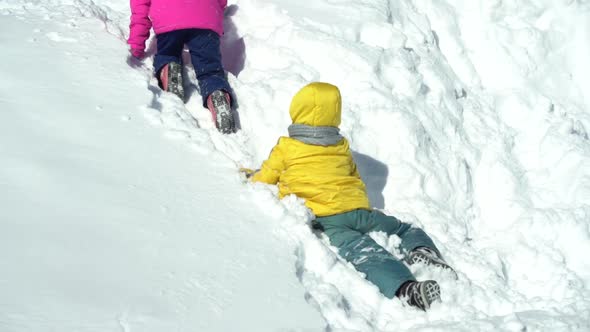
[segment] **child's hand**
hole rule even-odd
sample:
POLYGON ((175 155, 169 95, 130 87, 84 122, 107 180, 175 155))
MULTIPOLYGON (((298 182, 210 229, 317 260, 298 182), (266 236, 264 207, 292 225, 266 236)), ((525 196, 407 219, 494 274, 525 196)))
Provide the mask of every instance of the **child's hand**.
POLYGON ((256 170, 248 169, 250 168, 241 168, 239 169, 240 173, 244 174, 247 179, 249 178, 256 173, 256 170))
POLYGON ((145 53, 143 49, 137 49, 131 48, 130 51, 131 55, 135 58, 139 60, 140 60, 144 57, 145 53))
POLYGON ((135 48, 130 48, 129 50, 129 54, 127 58, 127 63, 130 67, 134 68, 138 68, 142 66, 142 61, 141 61, 144 55, 144 53, 143 49, 135 48))

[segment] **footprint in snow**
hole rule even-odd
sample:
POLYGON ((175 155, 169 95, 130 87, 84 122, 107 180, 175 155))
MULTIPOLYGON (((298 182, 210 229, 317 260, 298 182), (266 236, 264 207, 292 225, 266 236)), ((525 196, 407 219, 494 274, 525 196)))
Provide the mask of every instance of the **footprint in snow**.
POLYGON ((49 39, 55 42, 60 42, 73 43, 77 42, 77 40, 72 38, 66 37, 65 37, 61 34, 57 32, 50 32, 45 35, 49 38, 49 39))

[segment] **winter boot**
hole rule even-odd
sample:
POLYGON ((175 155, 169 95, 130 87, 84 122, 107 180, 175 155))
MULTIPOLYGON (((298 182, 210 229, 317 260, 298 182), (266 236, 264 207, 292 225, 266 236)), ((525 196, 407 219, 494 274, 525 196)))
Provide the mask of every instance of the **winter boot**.
POLYGON ((234 120, 231 109, 230 102, 230 97, 228 93, 221 90, 215 90, 207 99, 207 106, 211 113, 212 117, 217 129, 224 134, 229 134, 235 132, 235 125, 234 120))
POLYGON ((159 79, 161 88, 165 91, 170 92, 176 95, 184 102, 184 93, 182 73, 182 65, 176 62, 172 62, 163 66, 160 72, 159 79))
POLYGON ((436 301, 440 301, 440 288, 437 282, 433 280, 422 281, 424 282, 411 281, 407 282, 402 285, 395 295, 406 302, 410 305, 421 309, 425 311, 430 308, 431 304, 436 301))
POLYGON ((455 271, 434 251, 432 249, 425 247, 418 247, 410 252, 406 258, 406 262, 410 265, 421 263, 427 265, 438 267, 451 271, 456 275, 455 271))

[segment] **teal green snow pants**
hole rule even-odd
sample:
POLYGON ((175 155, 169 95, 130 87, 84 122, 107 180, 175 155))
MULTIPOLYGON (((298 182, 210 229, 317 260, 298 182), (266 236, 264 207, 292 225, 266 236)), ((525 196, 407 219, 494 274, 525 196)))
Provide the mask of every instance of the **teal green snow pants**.
POLYGON ((388 216, 376 210, 369 211, 360 209, 340 214, 316 218, 314 222, 314 228, 320 229, 328 236, 331 244, 337 248, 340 256, 354 265, 357 270, 365 274, 366 279, 375 284, 386 297, 393 298, 401 285, 407 281, 415 281, 414 277, 406 266, 373 240, 367 233, 378 231, 384 232, 389 236, 395 234, 401 238, 401 249, 405 254, 418 247, 429 247, 438 253, 438 250, 428 235, 421 229, 402 222, 393 216, 388 216))

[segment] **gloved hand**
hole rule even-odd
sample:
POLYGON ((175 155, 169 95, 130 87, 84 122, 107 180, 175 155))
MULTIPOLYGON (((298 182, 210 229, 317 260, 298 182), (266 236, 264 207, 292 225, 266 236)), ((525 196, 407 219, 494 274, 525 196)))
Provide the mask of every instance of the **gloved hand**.
POLYGON ((239 171, 240 173, 244 174, 247 179, 248 179, 252 176, 257 172, 257 170, 253 170, 248 168, 240 168, 239 171))
POLYGON ((135 48, 131 48, 130 51, 131 55, 135 58, 139 60, 140 60, 144 57, 145 53, 143 49, 135 48))

